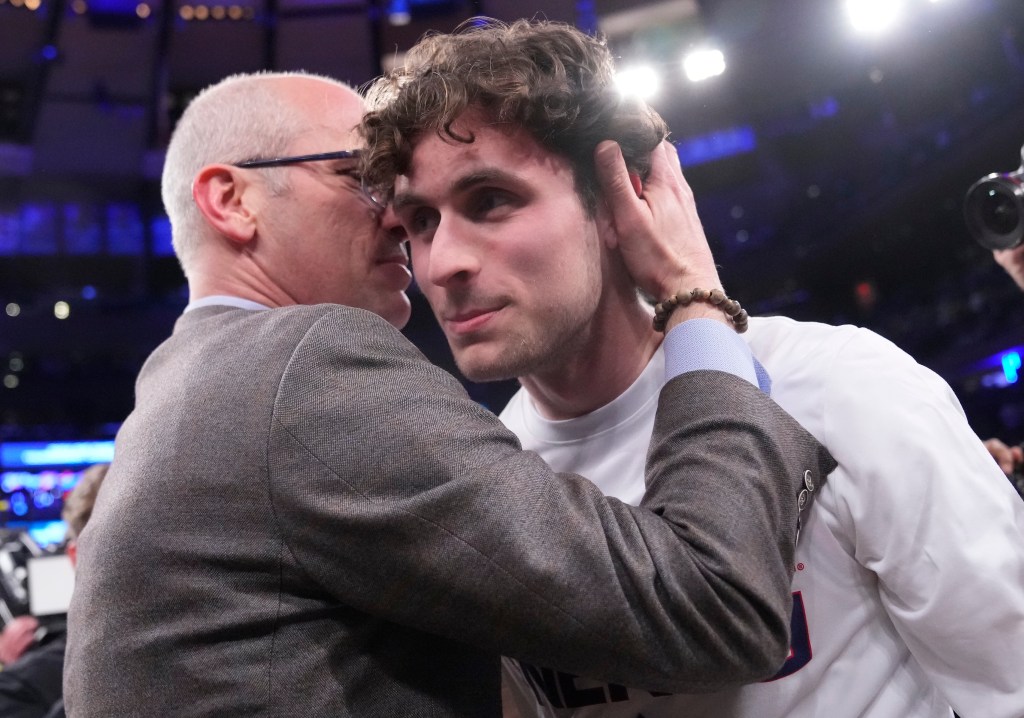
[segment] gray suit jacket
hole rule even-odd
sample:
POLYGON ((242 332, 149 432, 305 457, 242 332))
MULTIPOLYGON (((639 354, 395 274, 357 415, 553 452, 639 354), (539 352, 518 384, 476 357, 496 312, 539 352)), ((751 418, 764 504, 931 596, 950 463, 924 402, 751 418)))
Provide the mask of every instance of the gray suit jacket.
POLYGON ((114 463, 80 542, 78 582, 70 618, 65 694, 69 716, 463 716, 499 715, 499 653, 630 685, 682 692, 768 676, 784 659, 788 644, 789 586, 798 490, 808 467, 819 481, 834 467, 831 458, 810 436, 752 386, 720 372, 698 372, 678 378, 667 387, 651 453, 648 496, 640 509, 609 499, 582 477, 554 474, 489 413, 472 402, 453 378, 430 364, 388 323, 365 311, 324 304, 253 312, 224 307, 199 308, 180 318, 174 333, 148 360, 138 379, 136 407, 118 435, 114 463))

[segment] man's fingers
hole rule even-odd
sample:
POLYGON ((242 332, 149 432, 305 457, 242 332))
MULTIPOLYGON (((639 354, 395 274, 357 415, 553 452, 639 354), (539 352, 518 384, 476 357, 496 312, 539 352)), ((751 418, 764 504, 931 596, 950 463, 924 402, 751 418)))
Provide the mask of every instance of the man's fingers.
MULTIPOLYGON (((597 177, 605 203, 616 228, 628 227, 639 220, 637 203, 642 202, 638 197, 638 192, 629 173, 619 146, 614 141, 602 141, 595 149, 595 162, 597 177)), ((618 244, 618 235, 612 231, 606 240, 609 247, 614 249, 618 244)))
POLYGON ((675 196, 680 201, 692 203, 693 193, 686 180, 682 170, 677 148, 669 140, 665 140, 652 152, 651 161, 651 170, 645 192, 650 191, 657 193, 664 190, 675 196))
POLYGON ((670 159, 674 169, 678 171, 681 176, 682 174, 682 169, 678 149, 673 143, 666 139, 662 144, 666 154, 670 159))
POLYGON ((667 140, 663 140, 655 154, 665 161, 663 165, 666 171, 666 180, 672 178, 674 182, 682 179, 682 170, 677 148, 672 143, 667 140))
POLYGON ((617 143, 608 140, 600 142, 595 150, 595 162, 597 169, 598 180, 605 198, 612 201, 617 201, 621 199, 631 200, 636 198, 636 194, 629 176, 620 148, 617 143))

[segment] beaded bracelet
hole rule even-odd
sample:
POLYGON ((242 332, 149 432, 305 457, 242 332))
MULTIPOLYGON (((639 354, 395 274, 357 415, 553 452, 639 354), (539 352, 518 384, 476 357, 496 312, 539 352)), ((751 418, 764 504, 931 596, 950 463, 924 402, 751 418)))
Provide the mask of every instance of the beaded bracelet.
POLYGON ((690 291, 672 295, 663 301, 655 304, 655 315, 653 319, 653 326, 656 331, 664 332, 668 319, 675 309, 680 306, 686 306, 695 301, 706 302, 718 307, 723 311, 732 322, 737 332, 742 334, 748 327, 748 315, 738 302, 730 298, 720 289, 707 290, 699 288, 695 288, 690 291))

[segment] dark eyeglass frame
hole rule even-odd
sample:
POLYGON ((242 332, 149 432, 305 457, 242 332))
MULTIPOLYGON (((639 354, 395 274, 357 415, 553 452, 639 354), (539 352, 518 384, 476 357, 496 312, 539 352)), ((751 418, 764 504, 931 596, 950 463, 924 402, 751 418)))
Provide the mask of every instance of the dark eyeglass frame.
MULTIPOLYGON (((360 150, 343 150, 303 155, 261 159, 254 159, 232 164, 233 167, 255 169, 290 165, 311 162, 325 161, 339 159, 358 159, 362 154, 360 150)), ((386 207, 386 202, 379 199, 367 185, 360 174, 360 191, 365 200, 377 211, 382 212, 386 207)))

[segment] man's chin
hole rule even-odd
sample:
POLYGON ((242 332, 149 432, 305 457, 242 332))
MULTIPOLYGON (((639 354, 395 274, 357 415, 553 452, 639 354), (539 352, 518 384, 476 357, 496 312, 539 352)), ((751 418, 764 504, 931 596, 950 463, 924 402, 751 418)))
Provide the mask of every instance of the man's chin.
POLYGON ((383 318, 399 330, 403 329, 408 322, 411 316, 411 304, 409 298, 403 290, 389 295, 378 307, 370 309, 383 318))
POLYGON ((465 378, 476 383, 483 383, 499 381, 516 378, 519 374, 518 367, 512 364, 507 357, 488 357, 475 355, 471 352, 456 352, 455 357, 456 364, 465 378))

